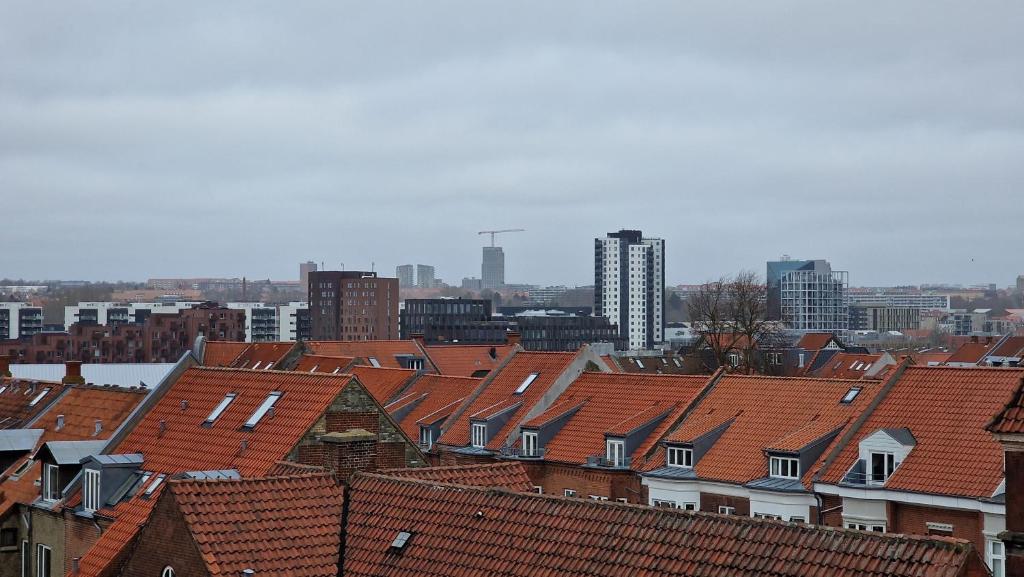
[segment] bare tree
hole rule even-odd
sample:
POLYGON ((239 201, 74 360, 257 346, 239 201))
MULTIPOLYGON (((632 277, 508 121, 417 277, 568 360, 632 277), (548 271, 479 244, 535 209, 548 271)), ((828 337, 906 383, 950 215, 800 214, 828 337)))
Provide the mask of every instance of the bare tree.
POLYGON ((758 351, 760 346, 774 341, 778 324, 768 320, 767 315, 766 287, 755 273, 743 270, 734 277, 725 276, 716 281, 706 283, 694 294, 687 299, 688 313, 694 329, 705 345, 704 351, 710 351, 711 359, 702 359, 709 370, 724 366, 734 366, 749 373, 755 371, 759 365, 758 351), (739 355, 739 359, 730 361, 730 354, 739 355))

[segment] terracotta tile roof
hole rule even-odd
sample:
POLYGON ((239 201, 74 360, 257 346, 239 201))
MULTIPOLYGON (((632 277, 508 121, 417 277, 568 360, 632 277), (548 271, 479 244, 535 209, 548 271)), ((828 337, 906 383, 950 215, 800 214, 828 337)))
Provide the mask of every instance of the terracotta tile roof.
POLYGON ((970 342, 962 345, 946 360, 947 364, 954 363, 965 363, 976 364, 980 362, 984 357, 990 353, 994 343, 980 343, 970 342))
POLYGON ((678 403, 657 403, 629 416, 625 419, 617 423, 606 430, 606 435, 619 436, 625 436, 649 423, 657 418, 666 416, 671 410, 678 407, 678 403))
POLYGON ((885 484, 888 489, 982 498, 991 497, 1003 477, 1003 455, 1001 447, 984 428, 1019 389, 1024 369, 984 368, 924 367, 911 365, 907 368, 829 468, 822 474, 822 481, 838 483, 857 461, 859 441, 880 429, 909 428, 917 443, 885 484))
POLYGON ((1024 379, 1020 384, 1009 403, 993 418, 986 428, 990 432, 994 434, 1011 434, 1015 435, 1024 433, 1024 379))
MULTIPOLYGON (((142 453, 145 459, 143 468, 147 471, 169 475, 198 470, 237 469, 243 478, 263 476, 287 455, 353 377, 348 375, 212 368, 190 368, 174 383, 144 417, 110 453, 142 453), (273 390, 284 393, 274 406, 273 415, 267 415, 251 430, 244 430, 243 425, 273 390), (237 395, 211 426, 205 428, 202 424, 229 392, 237 395), (160 421, 165 423, 164 433, 160 433, 160 421), (242 450, 242 440, 247 440, 247 449, 242 450), (182 411, 181 400, 188 402, 182 411)), ((147 518, 155 500, 135 497, 101 513, 116 519, 81 561, 81 576, 86 577, 96 576, 121 553, 147 518)))
POLYGON ((353 357, 337 357, 318 355, 302 355, 296 365, 292 370, 299 372, 316 372, 337 374, 345 371, 355 360, 353 357))
POLYGON ((374 341, 307 341, 305 344, 310 353, 317 355, 352 357, 365 360, 368 365, 370 358, 375 358, 381 367, 392 368, 402 368, 395 355, 409 355, 424 358, 424 354, 415 340, 376 340, 374 341))
POLYGON ((858 354, 841 352, 834 355, 821 367, 814 371, 813 376, 819 378, 842 379, 864 379, 869 369, 874 368, 876 363, 882 360, 883 354, 858 354))
POLYGON ((991 356, 1008 357, 1020 357, 1024 351, 1024 336, 1009 336, 998 345, 990 354, 991 356))
POLYGON ((796 346, 806 350, 820 350, 827 346, 831 340, 835 339, 834 335, 830 333, 806 333, 801 337, 796 346))
POLYGON ((400 410, 411 405, 398 420, 399 425, 409 438, 414 440, 419 438, 419 421, 425 418, 432 423, 448 417, 458 408, 459 404, 471 394, 480 383, 482 379, 425 374, 416 379, 409 388, 397 399, 385 406, 385 410, 395 418, 400 410))
MULTIPOLYGON (((724 375, 676 430, 666 436, 667 441, 687 443, 731 420, 730 424, 694 467, 699 478, 736 483, 745 483, 768 476, 768 460, 764 452, 774 444, 792 445, 803 442, 810 433, 831 431, 840 425, 852 422, 868 405, 881 388, 881 383, 872 381, 724 375), (841 403, 843 399, 852 388, 861 389, 851 403, 841 403)), ((806 488, 828 453, 827 448, 817 463, 803 472, 802 480, 806 488)), ((664 452, 661 448, 651 462, 664 465, 664 452)), ((838 442, 838 436, 830 446, 838 442)))
POLYGON ((533 418, 524 422, 522 427, 538 428, 563 416, 570 412, 577 410, 588 401, 585 399, 580 399, 562 394, 547 410, 533 418))
POLYGON ((449 485, 357 473, 350 492, 343 574, 349 577, 404 575, 457 577, 473 575, 567 577, 641 575, 773 576, 792 575, 843 577, 919 576, 948 577, 965 574, 968 569, 982 571, 980 558, 969 542, 955 539, 891 535, 624 504, 449 485), (399 551, 390 545, 402 531, 410 536, 399 551))
POLYGON ((695 346, 699 348, 703 347, 712 348, 712 343, 727 350, 743 350, 748 348, 750 340, 746 335, 735 333, 709 333, 700 336, 695 346))
POLYGON ((952 354, 948 352, 924 352, 920 353, 912 353, 902 358, 911 357, 916 365, 929 366, 936 366, 945 363, 952 354))
POLYGON ((786 434, 777 440, 767 444, 766 450, 785 452, 795 452, 849 424, 853 416, 841 420, 821 419, 811 422, 796 430, 786 434))
POLYGON ((343 501, 343 490, 329 473, 252 479, 194 481, 176 480, 169 483, 166 497, 175 501, 211 576, 239 576, 244 569, 253 569, 257 575, 290 575, 308 577, 334 577, 337 573, 343 501))
POLYGON ((624 372, 622 368, 618 364, 615 359, 613 355, 603 355, 600 357, 610 371, 619 373, 624 372))
POLYGON ((615 357, 616 372, 656 374, 692 374, 685 361, 684 357, 674 354, 667 354, 658 356, 619 356, 615 357))
POLYGON ((260 343, 253 343, 243 351, 232 361, 231 366, 237 368, 264 370, 275 368, 277 364, 298 345, 292 342, 262 342, 260 343))
POLYGON ((207 341, 205 345, 203 365, 213 367, 224 367, 231 366, 232 362, 244 351, 249 347, 251 343, 226 341, 207 341))
POLYGON ((455 422, 446 423, 441 437, 437 440, 438 444, 459 447, 469 445, 470 416, 489 408, 504 404, 521 403, 519 407, 500 430, 493 435, 486 448, 493 450, 499 449, 512 429, 518 425, 517 415, 535 405, 544 395, 548 389, 569 366, 576 357, 576 353, 549 353, 520 351, 516 353, 500 371, 492 375, 479 395, 461 413, 455 422), (534 373, 539 374, 522 394, 516 395, 514 391, 525 382, 528 376, 534 373))
POLYGON ((364 366, 355 366, 348 371, 355 376, 381 405, 385 405, 404 389, 411 379, 417 375, 417 371, 411 369, 379 368, 364 366))
POLYGON ((468 377, 475 376, 480 377, 479 371, 489 371, 497 367, 513 349, 514 345, 438 345, 436 346, 425 346, 425 351, 440 374, 447 375, 468 377))
POLYGON ((499 487, 514 491, 532 491, 533 485, 522 464, 516 461, 468 465, 395 469, 385 470, 380 473, 393 477, 410 478, 441 483, 481 487, 499 487))
POLYGON ((605 450, 605 432, 621 429, 659 415, 670 409, 667 415, 632 454, 636 468, 638 458, 646 454, 685 410, 686 406, 705 388, 709 381, 709 376, 623 374, 586 372, 574 381, 550 409, 531 421, 535 425, 564 413, 573 405, 582 403, 579 409, 545 445, 544 460, 577 464, 586 463, 588 456, 603 454, 605 450))
POLYGON ((60 383, 26 381, 17 379, 3 378, 0 382, 0 410, 0 429, 13 429, 22 428, 24 424, 43 412, 64 390, 64 386, 60 383), (40 397, 45 390, 46 394, 40 397))
POLYGON ((278 461, 268 470, 266 476, 271 477, 290 476, 317 473, 322 473, 326 471, 324 468, 315 466, 302 464, 288 461, 278 461))

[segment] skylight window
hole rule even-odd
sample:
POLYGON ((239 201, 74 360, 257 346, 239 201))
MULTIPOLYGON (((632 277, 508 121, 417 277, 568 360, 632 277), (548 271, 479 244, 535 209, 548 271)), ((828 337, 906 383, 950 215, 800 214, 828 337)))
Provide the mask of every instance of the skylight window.
POLYGON ((48 394, 51 389, 50 388, 46 388, 41 392, 29 403, 29 407, 33 407, 37 404, 48 394))
POLYGON ((524 380, 517 388, 514 392, 514 394, 519 395, 524 393, 528 388, 536 379, 539 375, 539 373, 530 373, 524 380))
POLYGON ((644 369, 645 368, 643 362, 639 359, 635 359, 635 362, 638 367, 642 369, 644 369))
POLYGON ((255 427, 260 421, 274 405, 283 394, 282 392, 276 391, 270 393, 253 414, 244 424, 244 428, 250 429, 255 427))
POLYGON ((372 366, 376 368, 380 368, 381 364, 380 363, 376 357, 368 357, 368 360, 371 365, 372 366))
POLYGON ((209 425, 216 421, 236 397, 237 393, 228 393, 209 415, 203 424, 209 425))
POLYGON ((404 548, 411 536, 411 532, 400 531, 390 546, 394 549, 400 550, 404 548))
POLYGON ((252 367, 252 370, 258 370, 261 363, 261 361, 256 361, 252 367))
POLYGON ((4 393, 7 389, 8 388, 5 384, 4 386, 0 387, 0 394, 4 393))
POLYGON ((164 480, 165 476, 164 474, 159 474, 149 485, 144 492, 144 496, 148 498, 152 495, 164 480))
POLYGON ((850 389, 844 396, 840 402, 844 404, 848 404, 852 402, 860 393, 861 389, 856 387, 850 389))

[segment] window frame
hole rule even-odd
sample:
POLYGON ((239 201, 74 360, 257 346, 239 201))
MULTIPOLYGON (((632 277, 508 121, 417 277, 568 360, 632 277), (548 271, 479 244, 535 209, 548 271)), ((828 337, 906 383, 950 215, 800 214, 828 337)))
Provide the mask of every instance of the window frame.
POLYGON ((83 469, 83 482, 82 480, 83 491, 82 502, 83 510, 87 512, 96 512, 100 507, 101 471, 94 469, 83 469))
POLYGON ((39 542, 36 546, 36 561, 35 565, 36 571, 36 577, 50 577, 50 573, 52 568, 52 549, 48 546, 39 542), (43 562, 44 554, 45 553, 46 564, 45 572, 43 569, 43 562))
POLYGON ((563 495, 566 497, 576 497, 576 493, 577 494, 575 490, 567 488, 563 490, 563 495))
POLYGON ((897 465, 895 461, 895 454, 890 452, 878 451, 871 451, 869 454, 869 461, 867 464, 868 472, 867 474, 870 484, 881 485, 885 484, 895 471, 897 465), (882 478, 877 480, 875 472, 875 460, 876 456, 882 457, 882 478))
POLYGON ((1005 577, 1006 573, 1006 552, 1005 545, 999 538, 986 538, 986 562, 994 577, 1005 577), (994 550, 997 545, 1001 552, 997 555, 994 550), (995 564, 998 560, 999 569, 997 572, 995 564))
POLYGON ((44 501, 54 502, 60 499, 59 486, 60 483, 59 466, 48 463, 43 463, 42 490, 42 497, 44 501), (50 478, 52 473, 54 478, 50 478))
POLYGON ((204 425, 209 426, 215 423, 237 397, 237 393, 231 392, 226 394, 224 398, 213 409, 204 421, 204 425))
POLYGON ((242 426, 243 430, 253 430, 262 420, 274 407, 284 395, 284 391, 271 391, 242 426))
POLYGON ((175 572, 172 566, 168 565, 163 568, 161 572, 161 577, 175 577, 175 572))
POLYGON ((534 372, 529 374, 525 377, 523 381, 515 390, 513 394, 518 395, 524 394, 526 391, 539 376, 541 374, 538 372, 534 372))
POLYGON ((800 472, 799 459, 795 457, 774 456, 774 455, 769 457, 769 477, 787 479, 800 479, 800 472))
POLYGON ((884 524, 852 522, 845 522, 843 528, 864 531, 886 533, 886 527, 884 524))
POLYGON ((487 441, 487 423, 471 423, 471 437, 470 442, 472 447, 478 448, 482 448, 486 447, 487 441))
POLYGON ((651 498, 651 506, 658 508, 676 508, 676 504, 675 501, 666 499, 655 499, 651 498))
POLYGON ((625 440, 621 439, 606 439, 606 459, 612 467, 625 467, 625 440))
POLYGON ((693 449, 686 447, 667 447, 666 452, 666 466, 673 467, 693 469, 693 449), (680 459, 673 459, 674 454, 677 456, 681 454, 684 457, 681 464, 677 461, 680 459))
POLYGON ((433 443, 433 431, 430 427, 426 427, 420 426, 420 433, 419 437, 420 445, 428 448, 432 447, 433 443))
POLYGON ((732 506, 720 505, 718 507, 718 514, 727 515, 736 515, 736 508, 732 506))
POLYGON ((522 431, 522 455, 528 457, 534 457, 539 456, 539 434, 535 431, 522 431))

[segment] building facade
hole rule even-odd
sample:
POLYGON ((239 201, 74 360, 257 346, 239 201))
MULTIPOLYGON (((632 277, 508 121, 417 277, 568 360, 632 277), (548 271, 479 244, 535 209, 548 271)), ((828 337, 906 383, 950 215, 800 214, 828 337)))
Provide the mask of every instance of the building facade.
POLYGON ((481 288, 485 289, 489 289, 493 290, 502 288, 505 283, 505 260, 502 247, 491 246, 482 248, 481 288))
POLYGON ((312 261, 308 261, 299 264, 299 278, 301 287, 308 287, 308 277, 309 273, 317 270, 318 268, 316 263, 312 261))
POLYGON ((788 328, 798 332, 827 332, 844 335, 849 329, 848 284, 848 271, 833 271, 829 263, 823 260, 807 261, 782 261, 768 264, 768 302, 771 307, 776 301, 779 307, 769 315, 785 323, 788 328))
POLYGON ((409 339, 416 335, 422 335, 425 342, 430 343, 446 342, 473 343, 505 343, 507 323, 493 321, 491 315, 491 301, 487 299, 445 299, 406 299, 400 314, 400 335, 402 339, 409 339))
POLYGON ((419 288, 434 288, 436 284, 435 272, 435 268, 430 265, 417 264, 417 273, 416 286, 419 288))
POLYGON ((622 230, 595 240, 595 315, 607 318, 618 327, 621 336, 626 339, 631 349, 652 348, 654 344, 663 342, 665 325, 664 310, 665 243, 663 239, 643 237, 640 230, 622 230))
POLYGON ((309 284, 310 340, 389 340, 399 338, 399 292, 398 279, 378 277, 375 272, 357 271, 319 271, 310 273, 309 284))
POLYGON ((36 307, 24 302, 5 302, 0 304, 0 339, 14 339, 29 337, 42 331, 43 312, 41 307, 36 307))
POLYGON ((880 332, 914 330, 921 328, 921 309, 908 307, 886 306, 869 306, 854 304, 849 307, 849 329, 856 331, 876 331, 880 332))
POLYGON ((411 288, 415 286, 414 268, 412 264, 405 264, 396 266, 396 276, 398 279, 400 288, 411 288))
POLYGON ((524 349, 530 351, 576 351, 584 345, 596 343, 611 343, 614 350, 625 350, 629 343, 620 334, 618 328, 605 317, 541 314, 543 315, 523 315, 515 318, 515 323, 521 336, 521 343, 524 349))

